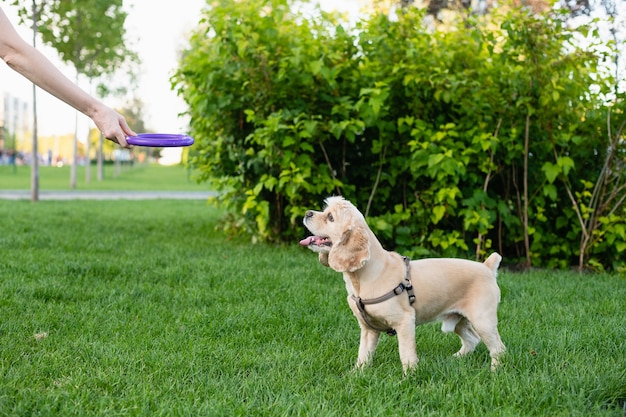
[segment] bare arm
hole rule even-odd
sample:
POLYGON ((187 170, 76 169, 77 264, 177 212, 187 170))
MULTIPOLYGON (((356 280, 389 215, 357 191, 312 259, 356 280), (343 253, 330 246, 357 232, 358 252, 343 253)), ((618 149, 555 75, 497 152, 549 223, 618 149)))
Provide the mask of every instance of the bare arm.
POLYGON ((20 37, 11 24, 4 12, 0 9, 0 57, 6 62, 8 66, 16 71, 38 86, 92 119, 98 128, 106 138, 118 143, 124 147, 128 147, 126 136, 136 136, 135 132, 130 129, 123 116, 88 94, 67 78, 44 56, 20 37))

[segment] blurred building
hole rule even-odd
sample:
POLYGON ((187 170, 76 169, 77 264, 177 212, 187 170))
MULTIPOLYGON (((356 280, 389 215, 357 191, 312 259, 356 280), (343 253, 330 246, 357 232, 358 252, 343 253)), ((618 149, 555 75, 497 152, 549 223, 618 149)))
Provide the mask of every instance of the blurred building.
POLYGON ((4 154, 9 151, 15 151, 21 148, 26 141, 31 130, 30 123, 29 110, 30 104, 8 93, 0 91, 1 96, 0 103, 0 151, 4 154))

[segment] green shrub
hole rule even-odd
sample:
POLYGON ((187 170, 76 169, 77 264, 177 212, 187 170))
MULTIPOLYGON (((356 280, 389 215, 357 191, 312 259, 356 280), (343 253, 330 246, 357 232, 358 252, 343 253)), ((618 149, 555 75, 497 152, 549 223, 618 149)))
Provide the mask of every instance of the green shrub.
POLYGON ((597 33, 567 29, 558 15, 534 16, 517 10, 482 21, 459 20, 455 27, 432 31, 424 27, 422 12, 411 7, 394 21, 381 14, 371 14, 352 29, 337 16, 320 12, 309 18, 293 11, 287 0, 258 0, 246 2, 215 1, 192 37, 172 83, 190 106, 191 126, 199 146, 189 162, 221 193, 217 199, 230 212, 223 228, 265 240, 291 240, 303 234, 299 220, 307 209, 319 207, 324 197, 341 193, 360 207, 386 246, 412 256, 480 256, 498 249, 509 262, 564 268, 574 264, 599 268, 622 268, 625 262, 616 260, 626 251, 623 155, 620 124, 623 118, 623 99, 613 91, 615 82, 603 66, 597 33), (584 49, 575 34, 588 36, 584 49))

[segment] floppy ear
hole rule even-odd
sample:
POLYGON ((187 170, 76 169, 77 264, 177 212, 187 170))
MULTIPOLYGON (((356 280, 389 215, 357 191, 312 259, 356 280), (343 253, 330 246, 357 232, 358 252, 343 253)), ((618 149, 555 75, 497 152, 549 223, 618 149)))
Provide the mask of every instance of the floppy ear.
POLYGON ((363 267, 365 263, 369 260, 370 255, 369 246, 369 239, 367 231, 363 226, 353 226, 344 231, 340 241, 337 243, 334 242, 328 257, 328 263, 331 268, 338 272, 353 272, 363 267))

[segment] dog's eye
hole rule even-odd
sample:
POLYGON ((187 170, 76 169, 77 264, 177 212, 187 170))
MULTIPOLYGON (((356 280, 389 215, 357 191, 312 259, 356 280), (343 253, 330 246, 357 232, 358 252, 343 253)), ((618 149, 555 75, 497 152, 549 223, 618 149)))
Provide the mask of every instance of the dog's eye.
POLYGON ((334 218, 332 214, 330 212, 327 217, 328 221, 333 222, 334 222, 334 218))

